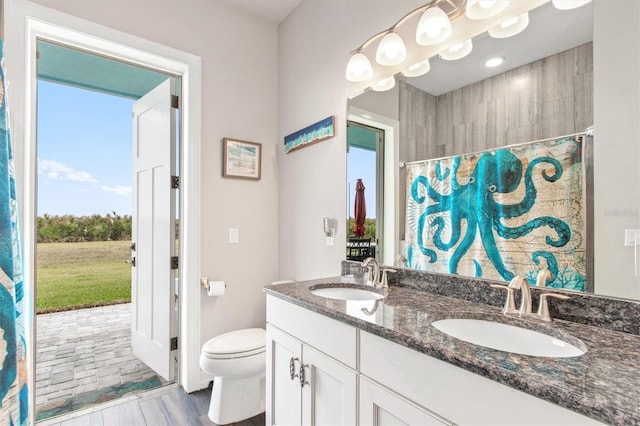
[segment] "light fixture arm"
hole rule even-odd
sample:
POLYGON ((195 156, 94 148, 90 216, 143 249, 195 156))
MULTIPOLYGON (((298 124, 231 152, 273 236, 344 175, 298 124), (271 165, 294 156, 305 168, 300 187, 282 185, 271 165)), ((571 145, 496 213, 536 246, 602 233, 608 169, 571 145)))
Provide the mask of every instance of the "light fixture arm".
POLYGON ((437 7, 443 4, 448 4, 453 10, 447 14, 450 19, 454 19, 464 14, 466 4, 466 0, 458 0, 458 4, 454 3, 454 0, 433 0, 428 3, 413 10, 406 14, 391 27, 378 33, 371 37, 356 49, 350 52, 350 54, 360 53, 375 41, 389 33, 395 31, 407 21, 420 13, 424 12, 431 7, 437 7))

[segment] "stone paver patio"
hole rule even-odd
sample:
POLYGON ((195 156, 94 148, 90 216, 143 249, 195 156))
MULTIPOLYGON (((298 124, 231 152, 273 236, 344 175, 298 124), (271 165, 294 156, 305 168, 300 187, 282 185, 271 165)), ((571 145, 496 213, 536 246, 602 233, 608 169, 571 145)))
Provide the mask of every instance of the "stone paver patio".
POLYGON ((156 373, 135 357, 131 352, 130 338, 131 304, 116 305, 37 315, 36 388, 36 405, 38 409, 55 401, 65 400, 87 392, 99 390, 130 382, 135 382, 154 377, 156 373))

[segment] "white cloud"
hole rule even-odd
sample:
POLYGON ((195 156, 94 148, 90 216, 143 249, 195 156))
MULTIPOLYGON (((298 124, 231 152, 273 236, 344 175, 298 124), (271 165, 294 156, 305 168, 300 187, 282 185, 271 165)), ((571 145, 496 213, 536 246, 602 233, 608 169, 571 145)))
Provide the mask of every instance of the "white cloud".
MULTIPOLYGON (((124 196, 130 196, 132 193, 132 187, 123 185, 110 186, 106 185, 98 185, 99 181, 92 176, 89 172, 77 170, 64 163, 52 160, 38 160, 38 174, 52 180, 66 180, 87 183, 93 183, 92 187, 94 188, 124 196)), ((87 188, 79 188, 78 191, 82 192, 86 192, 87 188)))
POLYGON ((78 182, 88 182, 97 183, 98 181, 88 172, 74 169, 66 164, 52 160, 38 160, 38 173, 50 179, 59 180, 68 180, 78 182))
POLYGON ((131 195, 132 191, 132 187, 130 186, 119 185, 111 187, 112 186, 106 186, 104 185, 100 187, 102 190, 115 193, 119 195, 127 196, 131 195))

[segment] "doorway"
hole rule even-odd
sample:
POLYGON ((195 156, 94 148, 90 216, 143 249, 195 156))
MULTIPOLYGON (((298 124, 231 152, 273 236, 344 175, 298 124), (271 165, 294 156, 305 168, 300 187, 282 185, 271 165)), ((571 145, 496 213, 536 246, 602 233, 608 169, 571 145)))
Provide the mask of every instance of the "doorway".
POLYGON ((384 215, 384 172, 385 166, 384 152, 385 130, 354 121, 347 121, 347 191, 348 195, 347 242, 347 260, 361 261, 368 257, 374 257, 381 263, 384 246, 383 231, 384 215), (356 197, 363 199, 366 206, 366 215, 362 217, 360 200, 356 203, 356 197))
POLYGON ((182 113, 180 166, 181 176, 179 231, 182 243, 179 248, 180 267, 178 271, 180 288, 180 334, 183 339, 177 344, 180 358, 179 383, 188 393, 202 388, 199 365, 200 339, 200 288, 191 284, 199 281, 199 240, 198 223, 200 172, 201 96, 202 65, 198 56, 83 20, 57 11, 19 0, 5 1, 4 17, 11 25, 5 25, 5 63, 11 71, 8 92, 11 97, 13 114, 13 140, 25 141, 14 146, 14 156, 18 186, 17 197, 20 208, 21 236, 23 242, 25 298, 29 311, 27 315, 27 355, 29 366, 29 416, 35 419, 35 352, 35 305, 35 255, 36 179, 37 175, 35 125, 36 46, 38 38, 57 43, 84 48, 92 53, 180 76, 183 85, 181 105, 182 113))
MULTIPOLYGON (((66 275, 53 290, 66 290, 79 285, 79 296, 88 300, 68 301, 57 309, 65 312, 37 315, 36 396, 37 421, 168 383, 177 376, 177 353, 172 353, 170 336, 177 336, 176 315, 177 305, 176 270, 169 267, 169 257, 175 255, 178 237, 175 233, 175 206, 179 203, 176 189, 169 186, 170 176, 159 176, 167 185, 157 185, 152 194, 140 182, 146 180, 133 172, 141 157, 148 157, 164 151, 163 164, 152 161, 154 171, 165 170, 165 174, 174 175, 179 157, 179 115, 172 94, 180 94, 179 80, 165 74, 63 45, 38 40, 38 83, 38 203, 45 204, 52 192, 57 202, 64 205, 61 217, 48 214, 38 217, 39 226, 46 222, 50 230, 59 224, 58 240, 44 251, 53 252, 58 275, 63 268, 66 275), (158 286, 165 288, 165 303, 155 303, 155 314, 164 322, 156 328, 162 330, 164 345, 158 348, 146 325, 153 320, 146 298, 136 297, 136 289, 142 288, 149 294, 158 286), (123 267, 129 268, 129 297, 104 295, 102 299, 89 298, 110 285, 109 278, 123 267), (138 271, 153 271, 154 253, 161 246, 155 234, 165 236, 166 273, 147 274, 141 280, 138 271), (129 197, 129 208, 122 217, 104 200, 112 191, 129 197), (88 126, 90 118, 78 110, 60 108, 63 99, 69 101, 73 103, 85 102, 82 108, 99 110, 99 116, 88 126), (167 212, 164 223, 141 226, 145 212, 155 209, 167 212), (108 264, 110 269, 95 277, 95 269, 115 250, 120 258, 121 265, 108 264), (85 194, 62 188, 66 181, 73 181, 76 186, 84 183, 85 194), (151 261, 136 265, 134 256, 126 267, 130 244, 132 252, 151 261), (104 134, 115 129, 126 130, 110 140, 104 140, 104 134), (140 250, 130 241, 140 239, 146 249, 140 250), (84 216, 73 215, 72 209, 90 213, 84 216), (157 363, 166 348, 162 369, 157 363), (43 106, 58 101, 54 110, 43 106), (111 212, 102 217, 98 207, 111 212), (151 359, 144 354, 152 350, 156 356, 151 359), (164 148, 158 146, 159 140, 166 140, 164 148), (56 180, 55 185, 44 185, 49 180, 56 180), (111 150, 119 151, 110 161, 111 150), (142 237, 138 231, 143 228, 147 231, 142 237), (117 143, 117 138, 126 139, 125 143, 117 143), (157 101, 159 96, 165 95, 162 103, 157 101), (159 207, 157 199, 167 204, 159 207), (164 231, 153 230, 164 225, 164 231), (56 99, 48 99, 54 92, 56 99)), ((44 287, 45 275, 40 264, 36 264, 38 272, 37 295, 44 287)), ((43 259, 39 244, 36 252, 38 261, 43 259)), ((36 230, 40 238, 44 224, 36 230)))

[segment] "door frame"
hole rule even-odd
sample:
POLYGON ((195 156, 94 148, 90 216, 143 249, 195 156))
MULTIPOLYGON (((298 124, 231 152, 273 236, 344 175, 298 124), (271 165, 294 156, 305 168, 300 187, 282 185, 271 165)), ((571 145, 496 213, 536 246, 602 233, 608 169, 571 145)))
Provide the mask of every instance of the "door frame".
POLYGON ((382 188, 384 192, 383 224, 381 232, 383 243, 382 253, 379 261, 388 265, 394 265, 395 256, 400 252, 399 228, 397 223, 399 198, 405 194, 398 194, 399 170, 399 121, 356 107, 348 106, 347 120, 367 126, 384 130, 384 179, 382 188))
POLYGON ((37 38, 64 44, 111 58, 154 69, 181 77, 182 83, 180 153, 180 253, 179 289, 180 299, 180 349, 179 382, 188 393, 200 389, 199 355, 200 351, 200 306, 199 277, 199 256, 198 220, 200 175, 201 105, 201 58, 197 56, 153 42, 23 0, 2 0, 4 8, 5 50, 7 88, 11 114, 10 121, 13 143, 24 258, 24 270, 26 306, 31 315, 27 320, 29 371, 29 407, 32 418, 35 412, 35 278, 37 162, 36 153, 36 50, 37 38))
MULTIPOLYGON (((351 125, 375 132, 376 136, 375 154, 376 180, 375 190, 376 198, 376 239, 375 256, 377 261, 383 263, 384 247, 385 202, 385 176, 386 171, 385 151, 385 129, 368 125, 356 120, 347 120, 347 128, 351 125)), ((349 138, 347 135, 347 142, 348 150, 350 149, 349 138)), ((347 170, 349 167, 349 163, 347 163, 347 170)), ((351 216, 348 213, 347 219, 351 216)))

